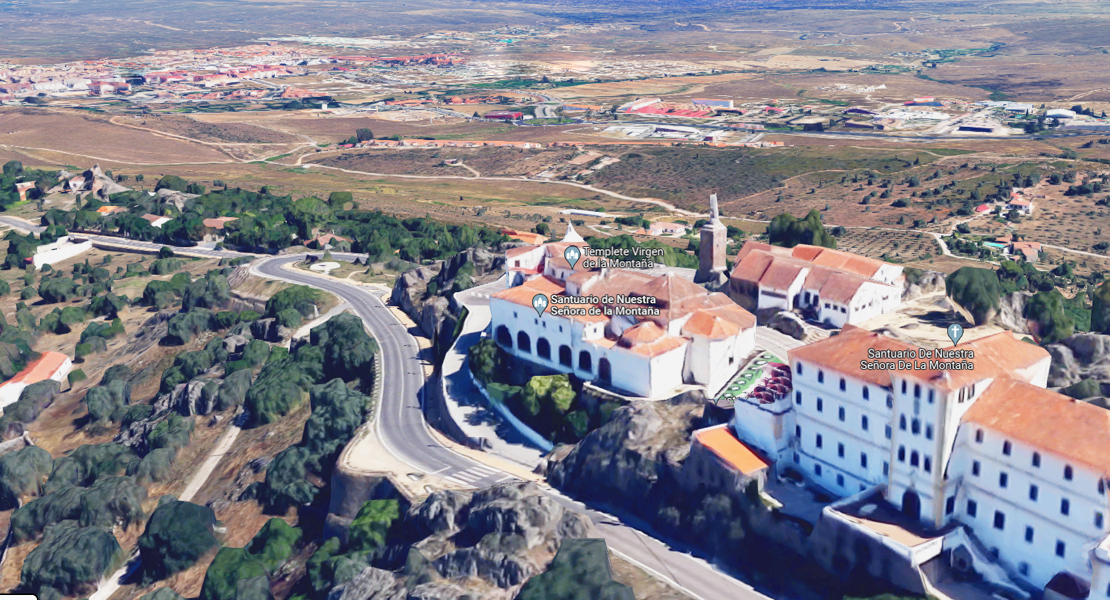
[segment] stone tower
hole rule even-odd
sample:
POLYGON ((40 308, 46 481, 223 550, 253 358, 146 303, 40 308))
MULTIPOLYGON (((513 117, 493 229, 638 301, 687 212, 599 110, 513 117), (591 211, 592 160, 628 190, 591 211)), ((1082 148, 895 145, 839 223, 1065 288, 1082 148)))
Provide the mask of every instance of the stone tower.
POLYGON ((726 257, 727 227, 720 222, 716 193, 710 196, 710 220, 701 228, 700 259, 695 282, 704 283, 708 282, 719 283, 723 281, 726 269, 726 257))

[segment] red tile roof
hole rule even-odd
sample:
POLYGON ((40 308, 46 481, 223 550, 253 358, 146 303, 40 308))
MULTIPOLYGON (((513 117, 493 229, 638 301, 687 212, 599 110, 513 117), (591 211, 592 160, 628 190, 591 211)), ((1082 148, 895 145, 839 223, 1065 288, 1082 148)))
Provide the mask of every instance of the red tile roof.
POLYGON ((629 350, 635 353, 651 357, 657 356, 682 347, 688 343, 685 339, 667 334, 662 328, 650 321, 645 321, 626 329, 617 342, 618 346, 629 350))
POLYGON ((699 430, 694 433, 694 441, 709 450, 726 464, 749 476, 768 467, 770 463, 754 450, 743 443, 734 435, 727 425, 720 425, 715 427, 699 430))
POLYGON ((964 422, 983 426, 1042 450, 1076 462, 1101 474, 1110 475, 1110 411, 1033 385, 1013 380, 1002 379, 993 382, 963 417, 964 422))
MULTIPOLYGON (((1048 352, 1039 346, 1020 341, 1008 332, 1002 332, 946 349, 972 350, 975 354, 973 359, 951 359, 946 361, 966 360, 974 365, 973 369, 962 370, 918 369, 897 370, 900 376, 921 381, 941 389, 954 389, 988 378, 1013 378, 1019 376, 1018 372, 1032 367, 1049 357, 1048 352)), ((891 371, 864 370, 860 368, 861 361, 868 360, 868 349, 900 351, 915 350, 915 346, 851 325, 845 325, 840 334, 790 351, 792 359, 799 359, 859 378, 874 384, 887 387, 891 386, 891 371)))
POLYGON ((741 329, 738 325, 708 310, 699 310, 692 315, 683 326, 682 330, 684 334, 718 340, 729 338, 739 333, 741 329))
POLYGON ((36 360, 27 365, 24 369, 7 381, 0 385, 2 387, 14 383, 24 383, 28 385, 49 379, 58 371, 69 358, 66 354, 52 351, 44 353, 36 360))

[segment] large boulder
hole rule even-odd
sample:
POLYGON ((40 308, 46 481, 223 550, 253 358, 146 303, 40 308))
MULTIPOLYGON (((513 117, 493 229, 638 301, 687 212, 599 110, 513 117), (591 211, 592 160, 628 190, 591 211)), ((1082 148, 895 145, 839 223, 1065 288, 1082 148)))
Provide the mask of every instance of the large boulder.
POLYGON ((1110 384, 1110 335, 1087 333, 1079 333, 1046 347, 1052 358, 1048 382, 1049 387, 1066 387, 1088 379, 1110 384))
POLYGON ((154 401, 155 414, 173 411, 185 416, 198 415, 207 415, 215 410, 217 398, 212 392, 206 393, 205 388, 209 380, 197 379, 187 383, 179 384, 168 394, 164 394, 154 401))
POLYGON ((293 332, 291 329, 281 326, 276 318, 266 318, 254 321, 251 325, 251 335, 256 339, 276 343, 281 341, 291 336, 293 332))

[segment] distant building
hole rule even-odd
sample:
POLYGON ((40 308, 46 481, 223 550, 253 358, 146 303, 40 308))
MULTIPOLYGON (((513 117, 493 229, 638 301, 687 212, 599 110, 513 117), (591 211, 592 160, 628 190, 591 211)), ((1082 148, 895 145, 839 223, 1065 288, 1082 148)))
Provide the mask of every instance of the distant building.
POLYGON ((208 218, 203 220, 202 223, 205 227, 218 231, 222 231, 228 222, 239 220, 235 217, 219 217, 217 218, 208 218))
POLYGON ((1005 210, 1010 211, 1016 211, 1024 215, 1028 215, 1032 213, 1034 206, 1032 202, 1019 196, 1010 198, 1005 206, 1005 210))
POLYGON ((649 233, 656 236, 663 235, 684 235, 687 231, 687 226, 681 224, 666 222, 653 222, 649 228, 649 233))
POLYGON ((508 120, 521 120, 523 117, 523 113, 516 111, 492 111, 482 116, 487 119, 508 120))
POLYGON ((1045 112, 1045 116, 1050 118, 1065 119, 1071 119, 1076 117, 1076 112, 1071 110, 1063 109, 1051 109, 1045 112))
POLYGON ((4 408, 18 400, 23 390, 29 385, 47 380, 62 381, 72 368, 72 361, 67 355, 57 352, 49 351, 44 353, 12 378, 0 385, 0 412, 4 408))
POLYGON ((79 255, 92 249, 92 241, 75 236, 62 236, 53 243, 37 246, 35 255, 26 259, 38 269, 48 264, 54 264, 79 255))
POLYGON ((1036 242, 1012 241, 1009 245, 1008 249, 1011 256, 1022 256, 1028 262, 1038 262, 1042 246, 1036 242))
POLYGON ((152 227, 160 228, 166 223, 172 221, 172 218, 158 215, 146 214, 141 217, 150 223, 152 227))
POLYGON ((541 244, 547 241, 546 237, 540 234, 531 232, 523 232, 510 229, 503 229, 499 232, 510 238, 518 241, 522 241, 528 244, 535 245, 541 244))

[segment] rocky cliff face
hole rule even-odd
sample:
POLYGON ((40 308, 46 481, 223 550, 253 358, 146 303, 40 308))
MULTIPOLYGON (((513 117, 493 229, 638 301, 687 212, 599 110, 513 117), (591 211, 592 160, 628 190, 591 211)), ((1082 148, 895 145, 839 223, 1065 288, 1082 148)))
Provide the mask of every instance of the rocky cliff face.
POLYGON ((332 589, 328 600, 394 600, 420 598, 430 600, 461 600, 468 597, 496 600, 509 600, 528 578, 544 570, 564 539, 597 537, 598 533, 587 518, 564 508, 545 494, 533 483, 516 483, 496 486, 472 493, 436 491, 420 504, 412 506, 404 516, 404 538, 411 541, 405 567, 394 572, 373 566, 366 567, 354 578, 332 589))
POLYGON ((405 272, 398 279, 392 291, 391 301, 407 313, 434 342, 438 352, 443 353, 449 344, 462 309, 454 303, 452 297, 455 292, 496 280, 505 270, 504 250, 517 244, 497 246, 489 250, 482 248, 471 248, 446 260, 405 272))
MULTIPOLYGON (((1046 346, 1052 360, 1048 381, 1049 387, 1058 387, 1077 398, 1093 401, 1110 395, 1110 335, 1083 333, 1074 335, 1058 343, 1046 346)), ((1108 404, 1102 400, 1101 405, 1108 404)))
POLYGON ((946 290, 944 273, 929 271, 924 274, 918 281, 914 283, 906 282, 902 297, 902 301, 909 301, 917 298, 921 296, 937 292, 943 292, 946 290))

